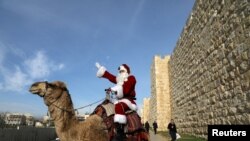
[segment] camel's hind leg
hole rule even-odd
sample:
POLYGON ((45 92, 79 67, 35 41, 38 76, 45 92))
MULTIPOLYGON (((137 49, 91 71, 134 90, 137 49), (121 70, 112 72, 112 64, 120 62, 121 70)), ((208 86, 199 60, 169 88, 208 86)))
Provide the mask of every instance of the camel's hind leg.
POLYGON ((140 131, 142 132, 136 133, 133 135, 129 135, 126 140, 127 141, 149 141, 149 134, 146 132, 140 131))
POLYGON ((149 141, 149 134, 146 132, 142 131, 138 133, 137 136, 137 140, 135 141, 149 141))

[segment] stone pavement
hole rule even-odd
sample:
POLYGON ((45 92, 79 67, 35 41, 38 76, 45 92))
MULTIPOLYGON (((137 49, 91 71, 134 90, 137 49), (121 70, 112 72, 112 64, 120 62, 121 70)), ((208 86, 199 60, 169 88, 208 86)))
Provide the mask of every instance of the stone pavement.
POLYGON ((166 137, 164 137, 159 134, 156 134, 155 136, 154 132, 150 130, 150 141, 169 141, 171 140, 166 137))

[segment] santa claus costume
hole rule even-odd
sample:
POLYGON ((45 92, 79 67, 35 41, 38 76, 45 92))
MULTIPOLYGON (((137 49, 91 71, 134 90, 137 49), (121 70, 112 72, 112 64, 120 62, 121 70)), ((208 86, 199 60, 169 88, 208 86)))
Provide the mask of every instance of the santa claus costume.
POLYGON ((136 94, 135 90, 136 80, 134 76, 130 74, 130 69, 128 65, 124 64, 123 64, 117 68, 119 72, 117 76, 115 76, 107 71, 107 69, 103 66, 99 65, 99 63, 96 63, 96 65, 98 69, 97 73, 97 77, 101 78, 105 78, 109 80, 111 82, 115 84, 116 85, 112 87, 111 90, 116 92, 116 96, 117 100, 114 104, 115 104, 115 109, 114 122, 119 124, 117 133, 119 130, 123 130, 124 125, 127 123, 125 112, 131 110, 135 111, 137 110, 137 106, 135 102, 135 98, 136 94))

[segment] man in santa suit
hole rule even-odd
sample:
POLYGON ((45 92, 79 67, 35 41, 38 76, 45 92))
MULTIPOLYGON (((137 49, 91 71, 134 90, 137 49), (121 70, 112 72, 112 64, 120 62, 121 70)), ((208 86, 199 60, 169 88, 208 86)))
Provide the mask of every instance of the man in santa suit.
POLYGON ((115 110, 114 121, 116 124, 117 135, 116 139, 120 141, 121 140, 122 141, 125 136, 124 133, 124 126, 127 122, 125 112, 131 110, 135 111, 137 110, 137 106, 135 102, 136 97, 135 99, 136 94, 135 90, 136 80, 134 76, 130 74, 130 69, 128 65, 124 64, 118 67, 118 71, 119 71, 117 76, 115 76, 107 71, 107 69, 103 66, 102 66, 98 63, 96 63, 96 67, 98 68, 97 75, 97 77, 101 78, 105 78, 109 80, 111 82, 115 84, 111 89, 111 90, 115 92, 117 100, 114 104, 115 104, 115 110))

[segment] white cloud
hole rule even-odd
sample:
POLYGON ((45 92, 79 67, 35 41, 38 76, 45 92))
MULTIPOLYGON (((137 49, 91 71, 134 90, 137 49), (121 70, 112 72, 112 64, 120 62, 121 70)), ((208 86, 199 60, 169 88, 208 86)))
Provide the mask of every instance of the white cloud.
POLYGON ((5 90, 10 91, 21 91, 25 88, 24 87, 31 83, 31 81, 28 77, 28 75, 23 72, 22 71, 17 65, 16 68, 14 72, 12 73, 9 72, 9 74, 5 76, 5 90))
POLYGON ((9 59, 7 57, 13 55, 21 57, 21 56, 15 53, 15 49, 7 48, 0 41, 0 75, 4 79, 0 79, 0 90, 5 91, 12 91, 19 92, 23 91, 25 87, 26 87, 36 80, 36 79, 40 79, 44 80, 48 78, 53 71, 58 71, 64 68, 64 64, 59 64, 55 63, 49 58, 47 56, 43 51, 39 51, 35 54, 36 55, 25 60, 15 60, 15 62, 14 66, 4 66, 4 61, 9 59), (11 55, 7 55, 7 53, 11 53, 11 55), (13 67, 11 68, 13 69, 9 68, 8 67, 13 67))
POLYGON ((58 65, 53 62, 49 60, 45 53, 41 51, 37 52, 35 57, 27 60, 25 61, 25 65, 27 69, 28 74, 29 74, 32 79, 42 78, 46 77, 50 75, 51 71, 55 71, 60 70, 64 68, 64 64, 60 64, 58 65))
POLYGON ((48 76, 50 74, 49 63, 48 65, 48 60, 44 53, 40 51, 39 53, 38 51, 35 57, 36 58, 32 58, 25 61, 25 64, 27 68, 28 74, 29 74, 31 78, 35 79, 38 78, 42 78, 48 76))
POLYGON ((59 64, 58 68, 59 70, 63 69, 65 65, 63 64, 59 64))

